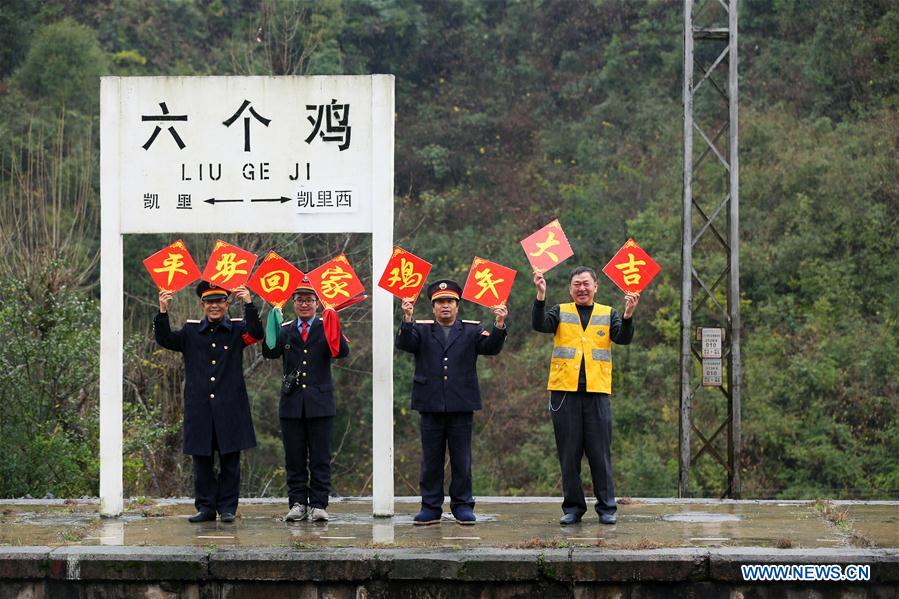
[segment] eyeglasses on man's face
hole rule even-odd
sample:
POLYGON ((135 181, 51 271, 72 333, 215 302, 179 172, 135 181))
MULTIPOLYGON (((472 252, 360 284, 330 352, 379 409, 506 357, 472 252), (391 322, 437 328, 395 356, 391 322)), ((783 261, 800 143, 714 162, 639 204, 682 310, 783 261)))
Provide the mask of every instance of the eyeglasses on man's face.
POLYGON ((317 300, 313 297, 314 298, 302 297, 295 297, 294 300, 295 303, 303 305, 304 304, 315 304, 317 300))

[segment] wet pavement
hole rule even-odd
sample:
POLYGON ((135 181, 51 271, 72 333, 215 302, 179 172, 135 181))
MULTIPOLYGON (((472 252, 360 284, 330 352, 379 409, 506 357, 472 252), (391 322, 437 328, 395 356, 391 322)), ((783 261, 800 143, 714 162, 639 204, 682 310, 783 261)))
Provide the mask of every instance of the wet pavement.
POLYGON ((333 547, 478 547, 523 548, 606 547, 616 549, 648 549, 678 547, 763 547, 784 548, 899 547, 899 502, 835 502, 644 499, 622 500, 616 526, 601 525, 591 510, 579 525, 563 527, 558 524, 560 500, 552 498, 478 498, 478 525, 462 527, 446 512, 441 524, 422 527, 412 525, 412 517, 418 508, 417 498, 398 498, 393 518, 373 518, 370 499, 335 499, 329 507, 330 523, 285 523, 282 518, 287 509, 287 500, 263 499, 242 499, 237 522, 228 525, 217 521, 190 525, 185 518, 194 512, 191 500, 139 500, 126 502, 126 511, 120 518, 99 518, 97 500, 36 501, 0 500, 0 545, 85 545, 326 548, 333 547))

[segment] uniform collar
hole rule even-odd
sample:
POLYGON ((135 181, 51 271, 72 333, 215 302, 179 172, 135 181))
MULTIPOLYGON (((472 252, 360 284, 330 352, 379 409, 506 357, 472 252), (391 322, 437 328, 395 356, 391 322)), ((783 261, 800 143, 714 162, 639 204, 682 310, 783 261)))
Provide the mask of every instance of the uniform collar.
POLYGON ((302 331, 302 323, 307 322, 309 327, 310 331, 316 319, 317 314, 313 314, 313 316, 307 321, 305 321, 298 317, 296 321, 296 326, 299 331, 302 331))
MULTIPOLYGON (((215 326, 222 325, 226 330, 230 331, 232 327, 231 321, 228 315, 225 314, 222 320, 218 322, 215 326)), ((199 329, 200 332, 204 332, 208 328, 213 326, 205 316, 201 321, 199 329)))

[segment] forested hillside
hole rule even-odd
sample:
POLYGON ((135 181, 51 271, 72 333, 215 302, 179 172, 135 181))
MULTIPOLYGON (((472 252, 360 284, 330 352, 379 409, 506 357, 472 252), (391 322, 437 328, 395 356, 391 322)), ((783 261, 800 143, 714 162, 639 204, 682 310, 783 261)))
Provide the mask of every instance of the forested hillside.
MULTIPOLYGON (((533 284, 519 241, 558 216, 574 248, 575 258, 548 274, 550 300, 565 300, 568 268, 580 263, 601 268, 628 237, 634 237, 662 266, 662 272, 639 301, 634 344, 615 350, 613 459, 619 495, 670 496, 677 492, 677 462, 682 150, 682 3, 677 1, 525 0, 213 0, 123 1, 5 0, 0 7, 0 455, 0 496, 97 495, 98 491, 99 211, 99 77, 105 75, 289 75, 390 73, 396 75, 395 242, 434 263, 433 275, 463 278, 474 253, 520 270, 510 302, 509 339, 502 355, 479 361, 485 409, 475 417, 474 490, 476 495, 561 494, 545 385, 552 338, 529 331, 533 284)), ((899 493, 899 333, 899 236, 899 167, 899 7, 893 0, 742 0, 740 19, 740 132, 743 353, 743 492, 747 498, 896 498, 899 493)), ((159 234, 126 237, 125 492, 129 495, 189 495, 190 462, 181 455, 181 358, 154 345, 151 328, 156 292, 140 261, 174 239, 159 234)), ((370 494, 371 351, 370 334, 370 305, 362 303, 341 315, 354 352, 336 371, 338 412, 335 428, 334 493, 344 495, 370 494)), ((246 368, 260 447, 244 454, 243 495, 286 495, 277 415, 278 367, 252 349, 246 368)), ((374 283, 366 235, 232 235, 227 240, 260 253, 272 247, 305 271, 344 250, 370 289, 374 283)), ((410 357, 398 352, 395 366, 396 493, 418 494, 418 416, 408 408, 412 369, 410 357)), ((699 495, 719 496, 726 482, 720 467, 706 453, 692 485, 699 495)), ((175 322, 198 314, 188 290, 173 306, 175 322)), ((622 309, 623 296, 603 277, 597 299, 622 309)), ((205 260, 215 236, 184 237, 195 256, 205 260)), ((489 319, 490 312, 466 303, 463 318, 489 319)), ((427 302, 420 302, 415 315, 428 318, 427 302)))

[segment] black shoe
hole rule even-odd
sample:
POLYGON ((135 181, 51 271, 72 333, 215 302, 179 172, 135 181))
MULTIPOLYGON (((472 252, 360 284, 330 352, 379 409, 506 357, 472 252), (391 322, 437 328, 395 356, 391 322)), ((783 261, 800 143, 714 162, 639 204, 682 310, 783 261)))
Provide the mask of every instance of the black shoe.
POLYGON ((207 521, 215 521, 216 517, 215 512, 199 511, 196 514, 188 518, 189 523, 199 523, 207 521))
POLYGON ((582 518, 573 513, 568 513, 560 517, 559 524, 564 526, 567 525, 571 525, 579 523, 582 518))
POLYGON ((234 522, 236 518, 235 514, 230 512, 225 512, 227 513, 222 513, 220 517, 221 522, 226 523, 232 523, 234 522))
POLYGON ((615 513, 600 513, 599 516, 599 520, 601 524, 608 525, 614 525, 617 521, 617 517, 615 513))
POLYGON ((424 526, 438 524, 441 522, 442 515, 442 511, 423 508, 413 517, 413 525, 420 526, 424 526))

